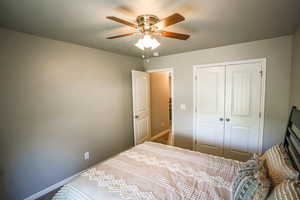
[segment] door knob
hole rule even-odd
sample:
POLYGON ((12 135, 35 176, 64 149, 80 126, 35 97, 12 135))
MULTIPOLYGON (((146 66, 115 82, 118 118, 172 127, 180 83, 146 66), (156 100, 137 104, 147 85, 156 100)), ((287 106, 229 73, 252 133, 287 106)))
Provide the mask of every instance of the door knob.
POLYGON ((140 117, 137 115, 135 115, 135 119, 138 119, 140 117))
POLYGON ((226 121, 229 122, 231 120, 228 118, 226 118, 226 121))
POLYGON ((218 120, 222 121, 225 119, 221 118, 218 120))

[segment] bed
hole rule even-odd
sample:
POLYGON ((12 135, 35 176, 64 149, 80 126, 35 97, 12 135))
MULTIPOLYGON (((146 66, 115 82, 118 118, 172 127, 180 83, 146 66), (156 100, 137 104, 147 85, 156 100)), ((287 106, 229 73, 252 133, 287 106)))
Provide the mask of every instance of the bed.
MULTIPOLYGON (((136 199, 151 200, 158 199, 171 200, 188 199, 192 200, 201 199, 212 200, 225 199, 223 200, 231 199, 232 188, 234 180, 242 163, 238 161, 215 156, 183 149, 176 147, 150 142, 145 142, 115 156, 90 168, 66 185, 54 196, 53 200, 97 200, 103 199, 107 200, 136 199)), ((300 111, 293 107, 290 117, 284 142, 284 146, 290 157, 295 168, 299 170, 299 157, 300 138, 295 128, 300 128, 300 111)))
POLYGON ((230 199, 230 191, 231 185, 239 167, 240 162, 232 160, 170 146, 157 143, 147 142, 137 146, 91 168, 67 185, 58 193, 54 199, 84 199, 88 200, 101 199, 145 199, 149 200, 156 199, 221 199, 221 197, 225 199, 230 199))
POLYGON ((299 171, 300 171, 300 110, 297 109, 297 107, 293 107, 290 115, 288 124, 284 141, 284 145, 285 149, 289 156, 291 160, 293 167, 299 171))

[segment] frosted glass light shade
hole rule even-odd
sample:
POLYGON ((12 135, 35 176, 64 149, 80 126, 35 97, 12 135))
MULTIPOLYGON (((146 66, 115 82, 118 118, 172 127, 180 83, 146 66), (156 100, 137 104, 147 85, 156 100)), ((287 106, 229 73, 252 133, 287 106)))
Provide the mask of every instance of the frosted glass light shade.
POLYGON ((155 38, 151 38, 151 36, 149 35, 144 35, 144 37, 138 40, 138 42, 134 45, 137 47, 142 50, 145 50, 145 48, 151 48, 151 50, 152 50, 158 47, 160 44, 155 38))

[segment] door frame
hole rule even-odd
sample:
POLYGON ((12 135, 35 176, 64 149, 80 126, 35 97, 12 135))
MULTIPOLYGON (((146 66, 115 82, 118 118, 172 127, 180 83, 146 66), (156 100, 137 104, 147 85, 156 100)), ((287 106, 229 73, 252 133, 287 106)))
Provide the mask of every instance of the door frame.
MULTIPOLYGON (((132 112, 133 128, 133 132, 134 146, 138 145, 137 144, 136 133, 137 130, 136 129, 135 115, 137 114, 133 111, 135 111, 135 102, 136 102, 134 94, 135 94, 135 85, 133 77, 133 73, 136 72, 145 72, 143 71, 131 70, 132 89, 132 112)), ((149 106, 149 127, 148 127, 150 134, 146 139, 146 140, 150 138, 151 136, 151 109, 150 94, 148 98, 149 106)), ((150 92, 150 77, 149 79, 149 94, 150 92)), ((146 71, 145 73, 147 73, 146 71)))
POLYGON ((262 153, 263 144, 264 128, 265 108, 266 83, 267 62, 267 58, 260 58, 258 59, 242 60, 238 61, 226 62, 218 63, 214 63, 197 65, 193 65, 193 150, 196 150, 196 120, 196 108, 197 110, 196 103, 196 89, 197 91, 196 84, 197 79, 196 74, 196 70, 199 68, 205 68, 223 66, 238 64, 257 63, 261 63, 262 67, 262 78, 260 106, 260 114, 259 131, 260 136, 259 139, 259 153, 262 153))
MULTIPOLYGON (((172 107, 172 119, 171 136, 171 144, 174 145, 174 136, 175 138, 174 129, 175 123, 174 106, 175 99, 174 90, 174 72, 173 68, 158 68, 160 69, 156 69, 146 70, 147 73, 158 72, 169 72, 171 75, 171 91, 172 107)), ((151 101, 150 103, 150 109, 151 107, 151 101)))

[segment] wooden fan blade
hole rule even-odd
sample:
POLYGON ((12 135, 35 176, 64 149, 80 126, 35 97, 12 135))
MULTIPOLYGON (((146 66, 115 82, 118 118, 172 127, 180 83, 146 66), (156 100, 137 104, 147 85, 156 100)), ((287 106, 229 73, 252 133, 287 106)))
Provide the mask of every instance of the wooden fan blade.
POLYGON ((190 36, 190 35, 178 33, 165 31, 160 31, 160 36, 165 37, 177 39, 183 40, 187 40, 190 36))
POLYGON ((133 23, 127 21, 113 16, 107 16, 106 18, 122 24, 135 28, 137 28, 137 25, 133 23))
POLYGON ((136 32, 131 33, 123 34, 119 35, 110 37, 107 37, 107 39, 113 39, 123 37, 134 35, 136 32))
POLYGON ((157 23, 155 25, 158 29, 159 30, 163 29, 164 28, 180 22, 185 20, 185 18, 181 15, 177 13, 174 14, 168 17, 161 20, 157 23))

